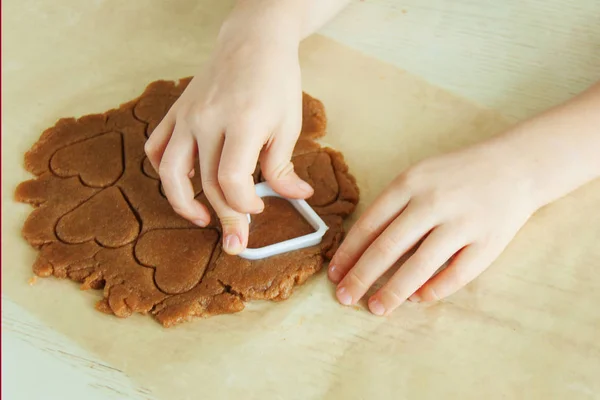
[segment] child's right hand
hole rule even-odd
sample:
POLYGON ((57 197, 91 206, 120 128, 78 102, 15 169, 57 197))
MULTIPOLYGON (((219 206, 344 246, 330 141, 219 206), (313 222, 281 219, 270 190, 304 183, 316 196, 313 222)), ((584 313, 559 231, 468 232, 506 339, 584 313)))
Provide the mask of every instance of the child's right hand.
POLYGON ((218 215, 223 228, 224 250, 231 254, 239 254, 248 244, 248 221, 244 213, 260 213, 264 207, 262 200, 255 194, 253 176, 259 157, 263 175, 277 193, 290 198, 306 198, 312 195, 313 189, 296 175, 291 160, 292 152, 300 132, 302 113, 302 96, 298 55, 298 39, 293 32, 275 37, 261 33, 259 28, 250 29, 246 26, 229 23, 222 29, 217 48, 206 69, 194 78, 147 141, 145 149, 152 166, 159 172, 166 196, 177 213, 200 226, 206 226, 211 218, 206 207, 196 200, 190 179, 198 155, 204 193, 218 215))
POLYGON ((355 304, 379 278, 413 247, 417 249, 380 290, 371 296, 368 303, 371 311, 378 315, 387 315, 407 299, 415 301, 435 301, 450 295, 472 280, 492 263, 531 215, 538 209, 594 179, 600 178, 600 83, 572 100, 518 125, 501 135, 464 149, 422 161, 401 174, 369 207, 353 227, 331 261, 329 278, 338 285, 337 296, 342 305, 355 304), (448 266, 436 273, 448 260, 448 266))

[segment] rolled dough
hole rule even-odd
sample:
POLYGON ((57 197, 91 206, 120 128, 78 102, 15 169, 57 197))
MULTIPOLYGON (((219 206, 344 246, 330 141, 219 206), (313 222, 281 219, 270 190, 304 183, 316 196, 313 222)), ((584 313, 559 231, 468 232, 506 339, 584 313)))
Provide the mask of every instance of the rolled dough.
MULTIPOLYGON (((335 286, 322 276, 296 288, 292 297, 276 305, 257 301, 247 303, 244 311, 162 330, 150 319, 136 314, 126 320, 105 317, 90 306, 102 296, 97 290, 80 293, 67 281, 40 278, 32 288, 28 283, 36 253, 18 234, 31 209, 10 200, 18 183, 29 178, 21 166, 23 155, 39 137, 39 132, 62 115, 83 115, 106 109, 138 95, 149 81, 191 75, 208 60, 220 26, 234 1, 187 0, 162 2, 108 0, 92 2, 71 0, 22 2, 14 0, 1 3, 7 12, 3 52, 2 187, 2 267, 3 317, 10 318, 10 305, 31 314, 41 323, 31 328, 28 319, 8 319, 2 329, 34 344, 41 353, 73 365, 108 386, 106 398, 119 388, 110 374, 117 370, 132 378, 141 399, 196 399, 200 393, 213 399, 248 399, 283 398, 292 400, 393 399, 590 399, 600 392, 600 267, 600 212, 600 183, 592 184, 535 215, 500 259, 474 282, 444 302, 429 304, 406 304, 385 319, 371 315, 363 302, 360 310, 341 306, 335 299, 335 286), (78 357, 81 348, 106 365, 90 364, 78 357), (57 347, 55 336, 61 335, 70 347, 57 347)), ((416 76, 422 69, 406 72, 318 35, 305 40, 300 49, 303 88, 326 104, 328 121, 326 142, 342 152, 360 187, 360 203, 350 218, 355 220, 401 170, 426 157, 447 152, 484 139, 507 128, 510 123, 493 111, 483 109, 416 76)), ((474 48, 460 44, 465 37, 475 45, 491 38, 461 30, 466 23, 479 27, 480 14, 465 14, 446 2, 430 9, 414 1, 414 11, 401 16, 411 37, 423 37, 421 27, 432 33, 453 30, 460 36, 442 35, 436 39, 448 53, 461 48, 470 54, 474 48)), ((489 104, 503 108, 507 85, 523 89, 532 96, 509 96, 514 108, 540 109, 540 81, 513 62, 504 65, 479 63, 487 69, 518 68, 518 80, 471 81, 472 87, 500 97, 489 104)), ((410 46, 400 37, 391 37, 408 59, 419 53, 441 59, 423 46, 410 46)), ((569 12, 590 23, 595 21, 584 5, 569 12)), ((509 61, 526 50, 516 46, 501 49, 509 61)), ((355 33, 359 32, 353 18, 343 17, 337 21, 355 33)), ((61 376, 61 371, 36 376, 36 384, 61 376)), ((380 28, 380 18, 354 12, 358 16, 380 28)), ((535 2, 537 9, 556 10, 555 5, 535 2)), ((62 375, 63 385, 76 386, 69 375, 62 375)), ((455 56, 466 66, 469 58, 462 53, 455 56)), ((374 7, 395 1, 364 2, 374 7)), ((593 66, 583 55, 581 65, 593 66)))
MULTIPOLYGON (((301 137, 293 158, 297 173, 314 187, 315 193, 308 201, 330 227, 321 245, 257 261, 251 261, 228 255, 221 248, 221 232, 215 213, 209 227, 201 229, 175 214, 165 197, 158 176, 144 155, 143 143, 190 81, 186 78, 178 82, 158 81, 150 84, 139 98, 103 114, 89 115, 76 119, 63 119, 46 131, 25 157, 25 166, 38 178, 21 183, 16 190, 16 199, 36 206, 23 227, 23 234, 29 243, 40 250, 32 270, 39 276, 55 276, 81 282, 83 289, 104 289, 104 295, 95 308, 125 318, 134 313, 150 313, 166 327, 199 316, 207 316, 242 311, 245 301, 258 299, 283 300, 290 296, 295 285, 301 284, 320 269, 336 248, 343 234, 342 219, 352 213, 358 201, 358 189, 340 153, 320 146, 314 139, 325 135, 326 118, 322 103, 306 94, 303 98, 303 121, 301 137)), ((251 225, 249 246, 255 248, 310 233, 312 228, 285 199, 265 198, 266 211, 254 218, 251 225)), ((202 192, 200 176, 198 171, 192 179, 198 200, 211 207, 202 192)), ((258 167, 254 178, 263 179, 258 167)))

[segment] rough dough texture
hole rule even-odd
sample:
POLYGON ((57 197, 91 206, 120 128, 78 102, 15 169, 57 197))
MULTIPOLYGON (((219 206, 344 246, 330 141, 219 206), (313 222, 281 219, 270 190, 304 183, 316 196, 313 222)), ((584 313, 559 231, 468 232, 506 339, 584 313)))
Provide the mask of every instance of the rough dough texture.
MULTIPOLYGON (((315 187, 315 195, 308 201, 330 227, 321 245, 257 261, 251 261, 225 254, 221 248, 221 233, 215 214, 208 228, 199 228, 175 214, 163 194, 158 176, 146 158, 143 149, 147 137, 189 83, 188 77, 178 82, 158 81, 150 84, 140 97, 106 113, 59 120, 56 125, 46 130, 25 156, 25 167, 37 177, 20 184, 16 191, 16 199, 36 207, 25 222, 22 232, 26 240, 40 252, 32 268, 35 274, 42 277, 55 276, 81 282, 82 289, 103 289, 104 298, 97 303, 97 309, 124 318, 134 313, 150 313, 166 327, 194 318, 241 311, 245 301, 257 299, 284 300, 290 296, 295 286, 303 283, 331 257, 343 235, 342 220, 352 213, 359 199, 358 189, 340 153, 321 146, 313 140, 325 134, 326 118, 322 103, 304 93, 302 133, 294 154, 296 173, 315 187)), ((266 210, 252 219, 249 247, 259 247, 312 232, 312 228, 287 201, 277 198, 265 198, 266 210)), ((207 204, 198 174, 192 179, 198 200, 207 204)), ((254 178, 263 180, 259 167, 254 178)))

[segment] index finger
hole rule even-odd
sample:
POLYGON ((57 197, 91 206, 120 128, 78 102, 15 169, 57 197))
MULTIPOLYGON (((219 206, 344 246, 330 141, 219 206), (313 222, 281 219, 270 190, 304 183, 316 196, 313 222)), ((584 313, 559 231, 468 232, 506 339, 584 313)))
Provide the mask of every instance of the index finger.
POLYGON ((264 202, 256 195, 253 176, 263 144, 262 138, 265 134, 255 127, 244 125, 230 128, 226 132, 218 170, 218 183, 229 206, 240 213, 260 213, 264 208, 264 202))
POLYGON ((204 227, 210 222, 210 214, 204 205, 194 199, 194 190, 189 177, 189 171, 193 168, 195 159, 196 145, 194 138, 191 134, 180 127, 176 125, 173 134, 168 143, 165 150, 159 166, 159 173, 163 187, 164 192, 168 200, 175 212, 198 225, 204 227))
POLYGON ((392 186, 387 189, 369 206, 365 212, 353 226, 331 260, 328 272, 329 278, 335 283, 339 283, 353 266, 356 264, 362 255, 369 247, 381 234, 402 212, 407 205, 409 200, 408 194, 392 186))
POLYGON ((200 172, 205 195, 217 214, 221 223, 223 238, 223 249, 228 253, 234 255, 238 254, 246 248, 248 241, 249 224, 246 214, 238 212, 230 207, 217 181, 219 162, 219 157, 222 152, 222 142, 218 140, 216 141, 206 142, 199 146, 200 172))

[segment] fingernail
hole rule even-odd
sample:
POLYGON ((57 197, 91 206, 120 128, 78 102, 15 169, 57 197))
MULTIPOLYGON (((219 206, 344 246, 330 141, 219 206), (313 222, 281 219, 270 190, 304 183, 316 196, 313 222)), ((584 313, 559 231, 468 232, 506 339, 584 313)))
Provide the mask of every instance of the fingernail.
POLYGON ((313 188, 307 183, 303 181, 299 181, 297 184, 297 185, 303 192, 307 193, 311 193, 313 192, 313 188))
POLYGON ((373 299, 369 301, 369 308, 372 313, 376 315, 381 316, 385 314, 385 308, 381 302, 377 299, 373 299))
POLYGON ((224 250, 228 253, 234 255, 239 254, 242 250, 242 244, 240 239, 238 235, 234 234, 229 234, 225 237, 224 244, 224 250))
POLYGON ((421 298, 418 294, 414 293, 416 294, 411 295, 408 300, 412 302, 421 302, 422 299, 421 298))
POLYGON ((337 297, 341 304, 346 305, 348 305, 347 306, 352 304, 352 297, 347 291, 345 287, 342 287, 337 289, 336 293, 337 297))
POLYGON ((191 221, 195 224, 201 227, 206 227, 208 224, 208 222, 202 219, 198 219, 193 221, 191 221))
POLYGON ((329 270, 329 276, 332 281, 336 283, 338 283, 341 279, 341 271, 334 265, 330 265, 329 270))

